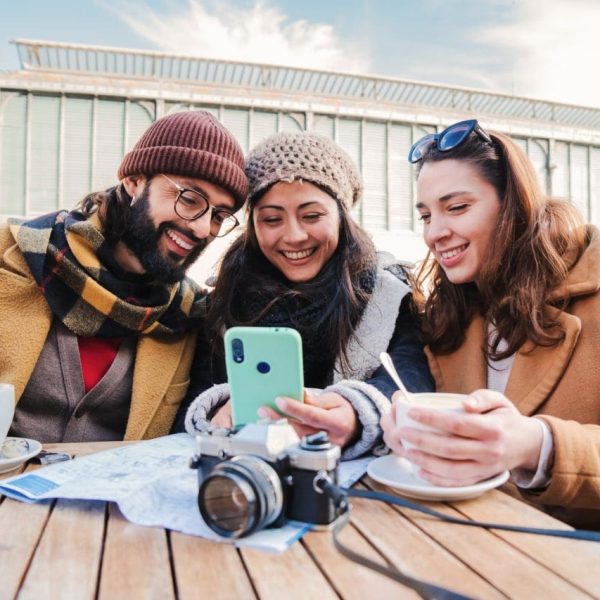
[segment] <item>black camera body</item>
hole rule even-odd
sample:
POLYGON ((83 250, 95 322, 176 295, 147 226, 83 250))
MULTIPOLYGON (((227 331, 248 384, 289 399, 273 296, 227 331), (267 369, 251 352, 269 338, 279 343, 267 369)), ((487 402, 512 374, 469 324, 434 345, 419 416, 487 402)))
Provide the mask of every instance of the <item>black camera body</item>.
POLYGON ((324 431, 301 439, 286 419, 248 424, 237 431, 216 427, 196 436, 197 452, 190 465, 197 469, 199 482, 198 505, 204 521, 214 531, 223 537, 233 538, 242 537, 265 527, 279 527, 287 520, 299 521, 327 527, 339 517, 339 511, 330 497, 321 489, 325 480, 336 484, 341 453, 339 446, 332 444, 324 431))

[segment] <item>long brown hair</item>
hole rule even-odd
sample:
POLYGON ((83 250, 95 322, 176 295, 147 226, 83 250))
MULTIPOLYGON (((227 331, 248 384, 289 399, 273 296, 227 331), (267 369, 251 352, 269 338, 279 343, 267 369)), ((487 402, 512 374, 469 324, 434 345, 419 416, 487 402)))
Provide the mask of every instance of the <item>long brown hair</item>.
POLYGON ((266 259, 259 246, 254 225, 253 214, 254 208, 269 187, 250 198, 247 208, 247 224, 244 231, 223 256, 215 289, 211 295, 211 305, 207 318, 210 339, 216 341, 222 336, 224 329, 237 325, 255 325, 279 299, 292 296, 310 298, 322 297, 324 288, 334 282, 335 296, 328 304, 328 310, 321 316, 324 334, 323 347, 328 348, 339 358, 343 371, 347 368, 346 346, 359 321, 370 294, 364 288, 364 278, 374 273, 376 262, 376 252, 372 241, 366 231, 356 224, 341 202, 336 199, 340 220, 340 232, 338 245, 330 260, 313 280, 299 284, 291 283, 266 259), (253 291, 273 300, 249 320, 242 320, 236 310, 236 301, 253 291))
POLYGON ((88 219, 92 214, 97 213, 103 224, 104 236, 110 245, 119 241, 126 229, 131 209, 131 197, 127 192, 123 183, 103 191, 95 192, 89 194, 81 200, 78 210, 88 219))
POLYGON ((496 189, 500 202, 498 221, 476 283, 452 284, 430 253, 417 274, 418 288, 417 297, 422 313, 425 339, 435 353, 451 353, 463 343, 467 326, 476 313, 482 314, 495 331, 485 352, 493 361, 513 355, 527 340, 542 346, 553 346, 563 339, 564 334, 545 310, 550 292, 565 279, 571 266, 579 259, 589 242, 582 219, 574 206, 566 201, 547 197, 540 188, 533 165, 525 153, 505 135, 490 132, 492 144, 483 141, 474 133, 457 148, 442 153, 432 146, 425 153, 418 167, 417 178, 424 163, 453 159, 466 162, 496 189), (499 353, 498 345, 502 339, 508 343, 506 349, 499 353))

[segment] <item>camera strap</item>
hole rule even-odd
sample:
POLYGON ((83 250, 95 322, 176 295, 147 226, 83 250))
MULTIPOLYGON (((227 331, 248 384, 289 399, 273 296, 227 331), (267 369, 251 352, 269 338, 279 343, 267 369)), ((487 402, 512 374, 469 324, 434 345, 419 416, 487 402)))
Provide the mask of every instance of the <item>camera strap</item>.
POLYGON ((340 488, 347 496, 352 497, 364 498, 377 500, 394 504, 432 516, 446 522, 463 525, 480 527, 490 529, 519 532, 589 541, 600 542, 600 532, 585 530, 571 530, 539 528, 494 523, 466 519, 450 516, 408 500, 392 495, 379 492, 346 488, 340 488))
POLYGON ((332 529, 333 541, 336 548, 345 557, 392 579, 412 589, 423 598, 427 599, 452 600, 473 600, 471 598, 449 589, 405 574, 393 565, 384 566, 354 551, 340 541, 338 536, 340 532, 348 523, 350 519, 350 505, 347 498, 352 497, 382 501, 423 513, 449 523, 508 531, 512 531, 590 541, 600 542, 600 532, 581 530, 560 530, 528 527, 487 522, 476 521, 450 516, 403 498, 380 492, 340 487, 328 481, 322 483, 322 490, 330 496, 342 514, 332 529))

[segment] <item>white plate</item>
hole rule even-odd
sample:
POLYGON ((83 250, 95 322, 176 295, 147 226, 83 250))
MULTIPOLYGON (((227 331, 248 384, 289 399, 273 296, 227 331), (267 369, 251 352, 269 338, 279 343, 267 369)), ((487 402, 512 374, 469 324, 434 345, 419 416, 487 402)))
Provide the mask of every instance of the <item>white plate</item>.
POLYGON ((15 469, 25 462, 38 454, 42 448, 42 444, 35 440, 24 438, 8 437, 5 442, 21 442, 23 447, 18 449, 19 453, 17 456, 6 458, 3 453, 4 444, 0 446, 0 473, 4 473, 15 469))
POLYGON ((393 455, 387 455, 370 462, 367 468, 367 472, 375 481, 396 488, 402 495, 417 499, 441 501, 454 501, 477 497, 487 491, 495 488, 506 482, 510 473, 506 471, 492 478, 472 485, 459 487, 439 487, 414 477, 411 471, 411 465, 406 459, 393 455))

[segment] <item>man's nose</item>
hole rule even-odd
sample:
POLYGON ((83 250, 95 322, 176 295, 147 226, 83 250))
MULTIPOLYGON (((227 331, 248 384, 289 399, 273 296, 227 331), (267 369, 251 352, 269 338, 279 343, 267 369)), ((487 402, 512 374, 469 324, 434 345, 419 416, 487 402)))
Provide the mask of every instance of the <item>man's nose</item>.
POLYGON ((189 222, 191 230, 196 238, 200 239, 204 239, 210 236, 211 232, 212 206, 211 208, 210 206, 206 213, 199 218, 195 220, 189 222))

